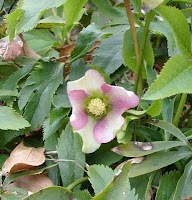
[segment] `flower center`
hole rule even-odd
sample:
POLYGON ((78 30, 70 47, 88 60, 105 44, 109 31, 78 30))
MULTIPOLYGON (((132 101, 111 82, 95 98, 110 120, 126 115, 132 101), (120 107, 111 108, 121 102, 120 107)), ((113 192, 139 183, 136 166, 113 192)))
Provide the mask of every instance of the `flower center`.
POLYGON ((104 102, 99 98, 94 98, 90 100, 87 107, 88 112, 92 114, 97 117, 103 116, 105 114, 106 110, 106 106, 104 102))

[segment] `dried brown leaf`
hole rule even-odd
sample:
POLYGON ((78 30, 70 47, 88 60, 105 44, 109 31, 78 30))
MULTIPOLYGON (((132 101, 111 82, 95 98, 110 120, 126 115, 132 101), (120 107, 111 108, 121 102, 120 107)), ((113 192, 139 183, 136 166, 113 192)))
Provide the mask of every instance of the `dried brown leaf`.
POLYGON ((24 56, 36 59, 37 60, 38 60, 42 57, 41 56, 31 49, 29 47, 27 43, 23 38, 22 34, 20 34, 20 37, 23 43, 23 45, 22 52, 20 56, 24 56))
POLYGON ((192 200, 192 197, 187 197, 189 198, 184 198, 184 200, 192 200))
POLYGON ((20 37, 16 35, 13 40, 13 42, 10 42, 8 38, 9 37, 5 37, 1 39, 0 40, 0 55, 2 56, 2 60, 5 61, 13 60, 14 59, 21 54, 23 45, 23 42, 20 37))
POLYGON ((18 187, 31 192, 35 192, 43 189, 47 187, 53 186, 53 184, 51 180, 44 174, 39 174, 35 175, 30 175, 16 179, 13 186, 18 187))
POLYGON ((34 166, 38 166, 44 163, 45 161, 44 148, 40 147, 41 148, 27 147, 22 144, 24 143, 20 143, 12 152, 10 155, 10 156, 5 162, 2 168, 2 172, 6 175, 6 174, 13 173, 17 171, 21 171, 23 170, 32 168, 34 166))

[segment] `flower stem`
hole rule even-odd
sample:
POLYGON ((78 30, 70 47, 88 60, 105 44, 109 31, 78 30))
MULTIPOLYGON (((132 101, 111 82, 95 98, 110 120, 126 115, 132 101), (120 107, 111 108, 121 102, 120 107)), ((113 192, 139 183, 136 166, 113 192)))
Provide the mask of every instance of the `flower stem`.
POLYGON ((144 51, 147 38, 149 29, 149 27, 152 17, 153 19, 154 14, 151 10, 148 14, 147 12, 146 19, 146 21, 143 34, 143 37, 140 50, 138 62, 137 67, 136 76, 135 80, 134 93, 138 94, 137 93, 139 81, 141 74, 141 68, 143 61, 144 51))
POLYGON ((67 187, 68 190, 72 190, 78 185, 84 182, 88 181, 88 177, 84 177, 80 179, 79 179, 71 184, 67 187))
POLYGON ((178 125, 179 120, 184 106, 187 98, 187 94, 182 94, 180 102, 176 113, 175 116, 173 123, 173 125, 177 127, 178 125))
POLYGON ((137 63, 138 63, 139 57, 139 46, 137 36, 137 34, 133 18, 130 5, 130 1, 128 0, 124 0, 125 8, 126 8, 127 16, 129 21, 130 27, 132 33, 134 45, 135 52, 136 58, 137 63))

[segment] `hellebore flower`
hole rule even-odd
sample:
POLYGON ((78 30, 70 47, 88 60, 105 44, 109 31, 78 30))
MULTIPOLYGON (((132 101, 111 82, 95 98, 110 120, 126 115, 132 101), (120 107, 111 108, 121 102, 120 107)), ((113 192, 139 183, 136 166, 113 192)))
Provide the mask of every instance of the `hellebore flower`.
POLYGON ((106 143, 110 141, 115 138, 115 133, 120 130, 125 121, 125 119, 121 116, 127 109, 138 106, 139 99, 133 92, 125 90, 124 88, 116 86, 112 86, 105 83, 104 79, 98 71, 92 69, 87 71, 83 77, 75 81, 69 81, 67 84, 67 90, 70 102, 72 106, 72 114, 70 118, 70 122, 75 131, 81 135, 83 142, 83 146, 82 150, 86 153, 91 153, 98 149, 102 143, 106 143))

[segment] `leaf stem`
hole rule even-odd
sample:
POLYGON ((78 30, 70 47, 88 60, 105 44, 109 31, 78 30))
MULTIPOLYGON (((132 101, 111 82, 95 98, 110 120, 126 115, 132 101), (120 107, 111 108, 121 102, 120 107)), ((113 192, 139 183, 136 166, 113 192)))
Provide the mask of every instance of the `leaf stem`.
POLYGON ((71 184, 67 187, 68 190, 72 190, 78 185, 84 182, 88 181, 88 177, 84 177, 80 179, 79 179, 71 184))
POLYGON ((143 61, 144 51, 147 38, 149 29, 149 27, 152 17, 153 19, 154 13, 153 11, 149 11, 151 12, 147 13, 146 17, 146 21, 144 29, 143 37, 140 50, 138 62, 137 68, 135 81, 134 92, 135 93, 137 94, 138 87, 139 81, 141 74, 141 68, 143 61))
POLYGON ((139 46, 137 36, 137 34, 133 18, 130 5, 130 1, 128 0, 124 0, 124 2, 126 10, 127 16, 129 21, 130 27, 132 33, 134 45, 135 52, 136 58, 137 63, 138 63, 139 57, 139 46))
POLYGON ((178 125, 179 120, 182 112, 187 98, 187 94, 182 94, 178 108, 176 113, 175 116, 173 123, 173 125, 177 127, 178 125))

